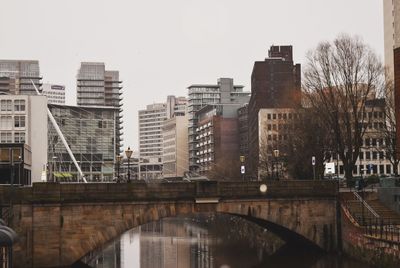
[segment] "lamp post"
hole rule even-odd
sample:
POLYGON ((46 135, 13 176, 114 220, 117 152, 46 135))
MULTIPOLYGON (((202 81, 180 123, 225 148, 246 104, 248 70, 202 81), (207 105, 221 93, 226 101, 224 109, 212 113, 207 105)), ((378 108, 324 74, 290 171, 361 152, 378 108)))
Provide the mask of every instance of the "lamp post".
POLYGON ((120 164, 123 157, 122 156, 118 154, 116 157, 117 161, 117 180, 116 180, 118 184, 120 181, 120 164))
POLYGON ((276 176, 276 180, 279 180, 278 168, 278 164, 279 150, 277 150, 277 149, 273 151, 275 159, 275 168, 276 176))
POLYGON ((130 180, 130 159, 132 155, 133 151, 132 151, 129 146, 128 148, 125 152, 126 155, 128 160, 128 177, 127 181, 129 184, 130 180))

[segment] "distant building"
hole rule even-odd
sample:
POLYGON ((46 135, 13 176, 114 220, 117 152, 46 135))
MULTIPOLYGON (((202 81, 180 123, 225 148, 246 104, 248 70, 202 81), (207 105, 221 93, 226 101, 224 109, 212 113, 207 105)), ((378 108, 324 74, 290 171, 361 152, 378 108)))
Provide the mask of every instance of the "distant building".
POLYGON ((185 115, 187 112, 187 105, 188 101, 186 97, 176 97, 172 95, 168 96, 167 97, 167 101, 166 106, 167 104, 166 113, 167 119, 173 118, 175 116, 185 115))
MULTIPOLYGON (((17 154, 23 159, 17 157, 12 160, 21 164, 22 161, 27 164, 29 172, 20 167, 22 174, 18 172, 18 179, 13 180, 18 181, 22 184, 28 184, 41 181, 41 175, 47 163, 47 133, 48 129, 47 118, 47 102, 46 97, 42 96, 18 95, 0 95, 0 145, 4 144, 6 147, 2 147, 0 161, 3 165, 7 163, 14 164, 4 159, 9 159, 10 155, 8 153, 9 148, 14 148, 18 147, 21 154, 17 154), (29 145, 25 151, 24 144, 29 145)), ((2 169, 1 174, 11 174, 11 169, 6 170, 2 169)), ((16 169, 14 174, 17 174, 16 169)))
POLYGON ((35 60, 0 60, 0 92, 4 92, 8 94, 19 95, 35 95, 37 94, 31 80, 40 91, 41 85, 41 79, 39 66, 39 62, 35 60))
POLYGON ((105 70, 105 64, 97 62, 82 62, 77 77, 77 102, 78 106, 108 106, 117 108, 117 117, 115 127, 116 145, 116 152, 120 153, 122 145, 122 128, 123 130, 122 121, 122 88, 121 83, 123 82, 119 80, 119 71, 113 71, 105 70))
POLYGON ((162 127, 164 122, 167 118, 167 107, 166 103, 155 103, 147 106, 145 110, 139 110, 139 152, 140 158, 148 160, 152 165, 152 169, 156 169, 156 173, 153 177, 162 177, 162 166, 163 146, 163 142, 162 127), (153 165, 158 165, 157 169, 153 165))
POLYGON ((284 162, 280 159, 284 159, 288 152, 287 147, 290 131, 292 129, 294 129, 294 125, 298 123, 299 115, 294 108, 264 108, 259 110, 258 119, 258 133, 259 141, 258 139, 259 156, 258 154, 259 164, 257 178, 260 179, 287 179, 288 177, 284 162))
POLYGON ((197 142, 196 149, 197 163, 199 167, 198 172, 203 175, 213 173, 213 176, 222 180, 240 178, 239 151, 239 135, 237 111, 241 104, 214 104, 205 106, 196 113, 196 118, 198 119, 195 138, 197 142), (226 178, 228 173, 230 177, 226 178))
POLYGON ((220 104, 220 103, 229 104, 238 104, 242 105, 249 102, 250 96, 250 92, 243 92, 243 86, 239 85, 234 85, 233 79, 229 78, 219 78, 216 84, 194 84, 188 87, 188 108, 189 124, 188 128, 189 144, 189 167, 190 171, 197 172, 200 167, 198 161, 199 159, 197 154, 198 150, 197 146, 198 142, 195 138, 196 136, 196 131, 198 120, 196 113, 202 108, 207 105, 220 104))
POLYGON ((258 177, 259 153, 259 143, 260 139, 259 134, 259 110, 265 108, 292 108, 299 107, 301 103, 300 97, 301 79, 301 69, 300 64, 293 64, 292 46, 271 46, 268 52, 269 57, 262 61, 255 61, 251 78, 251 96, 248 107, 249 145, 249 155, 248 160, 249 168, 252 172, 254 177, 258 177))
POLYGON ((400 47, 400 4, 398 1, 390 0, 383 0, 384 34, 384 50, 385 64, 388 68, 388 78, 394 79, 394 54, 393 49, 400 47))
POLYGON ((247 160, 248 162, 248 155, 249 151, 248 146, 249 141, 248 134, 249 130, 248 129, 248 104, 245 104, 245 105, 239 108, 237 112, 238 112, 238 119, 239 139, 239 150, 240 156, 244 156, 244 162, 245 164, 247 160))
POLYGON ((57 104, 64 105, 65 103, 65 86, 61 85, 49 84, 43 84, 42 94, 47 97, 49 105, 50 104, 57 104))
POLYGON ((172 118, 165 121, 162 127, 163 143, 163 173, 164 177, 183 177, 185 172, 189 171, 188 156, 188 118, 187 114, 185 115, 177 115, 172 118))
MULTIPOLYGON (((390 161, 390 157, 385 153, 387 144, 385 138, 380 129, 384 127, 385 121, 384 108, 385 110, 385 99, 371 99, 366 101, 365 108, 366 115, 370 122, 364 135, 360 152, 360 154, 355 164, 355 167, 353 171, 353 176, 383 175, 390 175, 394 173, 394 170, 399 168, 393 166, 390 161)), ((337 175, 344 176, 345 173, 343 164, 339 156, 333 155, 329 161, 335 163, 337 175)))
MULTIPOLYGON (((117 154, 115 144, 117 140, 115 133, 115 124, 119 111, 118 107, 98 106, 80 106, 54 105, 50 104, 49 108, 66 139, 83 173, 88 181, 112 181, 114 178, 114 171, 115 155, 117 154)), ((50 181, 76 181, 78 176, 78 172, 69 155, 66 149, 51 123, 49 123, 48 145, 48 157, 49 161, 48 172, 50 181)))

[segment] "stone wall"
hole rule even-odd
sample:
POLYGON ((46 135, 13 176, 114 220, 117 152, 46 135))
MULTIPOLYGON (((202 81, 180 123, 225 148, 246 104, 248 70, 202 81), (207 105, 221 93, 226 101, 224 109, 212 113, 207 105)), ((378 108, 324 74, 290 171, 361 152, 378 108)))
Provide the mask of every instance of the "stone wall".
POLYGON ((370 236, 364 235, 364 231, 362 227, 356 226, 351 220, 347 212, 343 207, 342 212, 342 222, 343 244, 343 249, 344 253, 352 257, 373 265, 377 267, 400 267, 400 254, 399 243, 393 242, 388 240, 375 238, 370 236))
POLYGON ((49 267, 70 265, 88 253, 132 228, 165 217, 193 214, 201 212, 235 214, 256 221, 261 220, 287 234, 294 234, 327 250, 335 250, 337 246, 336 237, 336 185, 320 183, 281 182, 268 184, 267 194, 260 194, 259 183, 233 183, 207 182, 205 183, 177 183, 155 184, 134 183, 128 184, 36 184, 31 188, 12 189, 0 187, 0 201, 7 201, 13 195, 13 211, 12 226, 21 238, 14 248, 15 267, 49 267), (199 198, 203 201, 210 197, 218 203, 195 203, 199 198))

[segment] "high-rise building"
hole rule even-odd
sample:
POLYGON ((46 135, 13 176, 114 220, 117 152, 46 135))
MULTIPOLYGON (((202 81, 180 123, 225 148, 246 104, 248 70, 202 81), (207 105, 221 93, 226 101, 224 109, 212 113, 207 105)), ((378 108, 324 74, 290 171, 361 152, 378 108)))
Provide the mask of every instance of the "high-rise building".
POLYGON ((0 95, 0 144, 6 144, 7 149, 3 147, 0 151, 0 177, 7 178, 11 177, 10 167, 14 168, 14 183, 28 184, 41 181, 42 173, 47 163, 47 133, 48 129, 47 118, 47 102, 46 97, 42 96, 16 95, 0 95), (20 149, 20 154, 16 154, 10 159, 9 149, 17 145, 20 149), (21 154, 24 149, 24 144, 29 145, 28 154, 21 154), (31 168, 27 171, 24 166, 29 164, 31 168))
POLYGON ((388 78, 392 80, 394 79, 394 55, 393 50, 400 46, 400 2, 392 0, 383 0, 384 24, 384 49, 385 65, 388 69, 388 78))
MULTIPOLYGON (((148 160, 153 165, 159 165, 158 174, 154 174, 154 177, 162 177, 162 164, 163 146, 163 142, 162 127, 164 122, 167 118, 167 107, 166 103, 153 103, 155 104, 147 105, 146 110, 139 110, 139 155, 141 159, 144 158, 148 160)), ((138 178, 141 178, 140 174, 138 178)))
POLYGON ((199 143, 195 138, 198 119, 195 113, 207 105, 218 104, 222 103, 227 104, 241 104, 248 103, 251 93, 243 91, 243 86, 239 85, 234 85, 232 78, 219 78, 216 84, 194 84, 188 87, 189 98, 188 99, 188 111, 189 123, 188 127, 189 145, 189 167, 190 171, 196 172, 199 170, 198 155, 197 157, 198 148, 195 146, 199 143))
POLYGON ((188 158, 188 118, 187 114, 185 115, 177 115, 165 121, 162 127, 163 141, 163 173, 164 177, 183 177, 185 172, 189 171, 188 158))
POLYGON ((122 81, 119 80, 119 71, 109 71, 105 69, 105 64, 96 62, 82 62, 77 77, 77 102, 78 106, 109 106, 118 108, 118 111, 115 128, 116 136, 116 151, 119 155, 121 151, 122 143, 122 102, 121 91, 122 87, 121 85, 122 81))
POLYGON ((220 179, 222 180, 240 178, 239 132, 238 123, 238 110, 243 104, 214 104, 205 106, 195 114, 198 120, 196 130, 196 155, 199 159, 195 160, 199 167, 198 172, 203 175, 210 175, 215 179, 220 179))
POLYGON ((300 98, 301 76, 300 64, 293 65, 292 46, 271 46, 268 52, 269 57, 262 61, 255 61, 251 78, 251 96, 248 108, 249 136, 249 155, 248 159, 249 169, 254 177, 258 177, 259 153, 259 110, 263 108, 294 108, 300 106, 301 102, 300 98))
POLYGON ((43 84, 43 87, 42 94, 47 97, 48 103, 51 104, 58 104, 62 105, 65 104, 65 86, 61 85, 49 84, 43 84))
MULTIPOLYGON (((74 106, 49 104, 49 108, 62 132, 83 173, 88 181, 112 181, 114 178, 114 167, 116 151, 115 119, 119 111, 117 107, 103 106, 74 106)), ((79 176, 71 158, 52 124, 49 122, 48 141, 48 157, 49 161, 48 172, 50 181, 76 181, 79 176)))
POLYGON ((169 96, 167 96, 167 108, 166 113, 167 119, 173 118, 174 116, 185 115, 187 112, 187 102, 188 102, 186 97, 178 97, 171 95, 169 96))
POLYGON ((37 94, 31 80, 40 91, 41 85, 41 79, 39 66, 39 62, 35 60, 0 60, 0 92, 4 92, 10 94, 31 95, 35 95, 37 94))

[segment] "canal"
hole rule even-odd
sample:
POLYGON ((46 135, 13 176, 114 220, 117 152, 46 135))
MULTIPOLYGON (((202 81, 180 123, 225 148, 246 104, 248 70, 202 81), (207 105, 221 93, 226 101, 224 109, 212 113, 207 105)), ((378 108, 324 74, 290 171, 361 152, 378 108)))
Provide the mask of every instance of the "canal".
POLYGON ((74 267, 115 268, 248 268, 274 267, 281 268, 291 267, 298 268, 308 267, 319 268, 367 268, 372 267, 346 257, 333 254, 327 254, 311 248, 289 245, 269 231, 238 217, 222 215, 200 215, 190 218, 167 218, 138 227, 128 231, 102 248, 90 253, 77 263, 74 267))

